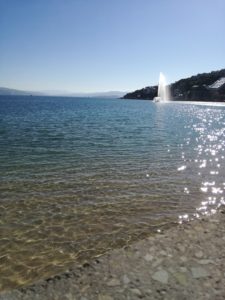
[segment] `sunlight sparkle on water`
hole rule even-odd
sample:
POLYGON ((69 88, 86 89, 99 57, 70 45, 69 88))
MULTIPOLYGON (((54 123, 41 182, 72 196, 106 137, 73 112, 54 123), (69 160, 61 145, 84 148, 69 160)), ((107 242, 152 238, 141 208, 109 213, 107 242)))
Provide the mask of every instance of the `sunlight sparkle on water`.
POLYGON ((187 214, 183 214, 185 215, 180 215, 179 218, 179 223, 182 223, 184 221, 189 221, 189 215, 187 214))
POLYGON ((186 166, 184 165, 176 169, 179 171, 182 171, 186 169, 186 166))
POLYGON ((204 159, 202 163, 199 167, 200 168, 205 168, 207 163, 206 159, 205 161, 204 159))
POLYGON ((220 173, 217 171, 210 171, 210 174, 213 175, 218 175, 220 173))
POLYGON ((184 193, 189 194, 190 192, 188 188, 186 186, 184 189, 184 193))
POLYGON ((211 182, 203 182, 201 183, 205 186, 214 186, 215 185, 215 181, 211 182))
POLYGON ((217 193, 222 194, 223 192, 224 191, 220 188, 212 187, 212 193, 215 194, 219 194, 217 193))

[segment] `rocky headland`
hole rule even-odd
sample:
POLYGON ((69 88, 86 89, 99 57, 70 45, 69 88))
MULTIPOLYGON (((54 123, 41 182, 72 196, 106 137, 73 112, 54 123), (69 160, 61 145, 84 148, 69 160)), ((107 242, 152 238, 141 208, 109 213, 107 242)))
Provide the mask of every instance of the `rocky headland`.
MULTIPOLYGON (((193 76, 188 78, 182 79, 170 85, 171 95, 171 100, 188 101, 212 101, 225 102, 225 81, 220 84, 212 86, 219 80, 225 78, 225 69, 221 69, 221 70, 208 73, 204 73, 193 76)), ((127 94, 122 99, 136 99, 151 100, 157 96, 158 90, 158 85, 143 88, 127 94)))

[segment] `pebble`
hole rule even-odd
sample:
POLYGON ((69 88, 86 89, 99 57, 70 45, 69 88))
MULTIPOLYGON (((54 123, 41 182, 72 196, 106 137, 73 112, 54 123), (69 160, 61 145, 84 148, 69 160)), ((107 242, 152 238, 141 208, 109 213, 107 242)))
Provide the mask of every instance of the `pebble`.
POLYGON ((198 279, 196 278, 208 277, 209 275, 209 274, 204 268, 200 267, 192 267, 191 270, 193 278, 198 279))
POLYGON ((184 245, 180 244, 178 244, 177 247, 181 252, 185 252, 185 248, 184 245))
POLYGON ((163 250, 159 252, 161 255, 165 256, 169 256, 166 251, 163 250))
POLYGON ((154 257, 152 255, 148 254, 147 253, 144 257, 145 260, 149 262, 150 261, 152 261, 154 257))
POLYGON ((182 285, 186 285, 187 283, 187 279, 185 274, 180 272, 177 272, 173 274, 173 275, 178 282, 178 283, 182 285))
POLYGON ((107 284, 107 286, 114 287, 115 286, 119 286, 120 285, 120 281, 118 279, 114 278, 110 280, 107 284))
POLYGON ((210 264, 210 263, 214 264, 214 261, 209 259, 201 259, 203 260, 199 260, 198 263, 203 265, 210 264))
POLYGON ((152 290, 151 289, 147 289, 146 292, 149 296, 150 295, 152 294, 152 290))
POLYGON ((130 282, 130 280, 126 274, 124 276, 123 274, 122 280, 125 285, 129 284, 130 282))
POLYGON ((160 271, 155 272, 152 276, 153 279, 160 282, 164 284, 167 284, 168 282, 169 276, 167 271, 163 270, 158 270, 160 271))
POLYGON ((187 262, 188 261, 187 257, 183 256, 181 256, 180 259, 182 262, 187 262))
POLYGON ((65 295, 65 300, 76 300, 77 298, 71 293, 69 293, 65 295))
POLYGON ((140 290, 136 288, 132 288, 134 289, 131 289, 131 292, 136 295, 138 296, 142 296, 142 294, 140 290))
POLYGON ((199 251, 195 253, 195 257, 200 258, 202 258, 204 254, 203 255, 203 251, 199 251))

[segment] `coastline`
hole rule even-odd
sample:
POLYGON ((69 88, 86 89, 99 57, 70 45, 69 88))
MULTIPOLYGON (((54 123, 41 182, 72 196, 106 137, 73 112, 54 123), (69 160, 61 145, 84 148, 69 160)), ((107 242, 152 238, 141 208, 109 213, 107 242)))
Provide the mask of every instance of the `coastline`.
POLYGON ((143 299, 225 299, 225 256, 224 252, 225 242, 225 210, 224 206, 214 215, 182 224, 150 237, 132 244, 124 248, 113 250, 80 266, 74 266, 66 272, 48 279, 40 281, 27 287, 17 289, 0 294, 0 300, 52 299, 85 300, 98 299, 96 300, 143 299))

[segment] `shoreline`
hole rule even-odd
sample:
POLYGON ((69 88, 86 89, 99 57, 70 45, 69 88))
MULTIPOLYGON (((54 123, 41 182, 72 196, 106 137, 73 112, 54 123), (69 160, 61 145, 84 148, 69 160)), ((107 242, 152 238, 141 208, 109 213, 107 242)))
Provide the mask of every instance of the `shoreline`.
POLYGON ((52 299, 85 300, 98 299, 96 300, 149 299, 214 299, 221 300, 225 298, 225 256, 224 252, 225 244, 225 210, 224 205, 216 214, 172 227, 161 233, 136 242, 124 248, 112 250, 99 257, 86 262, 81 266, 75 265, 68 271, 45 280, 41 280, 32 285, 1 293, 0 300, 52 299))

